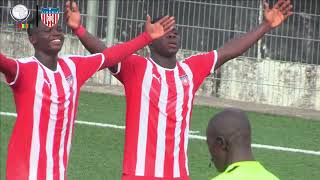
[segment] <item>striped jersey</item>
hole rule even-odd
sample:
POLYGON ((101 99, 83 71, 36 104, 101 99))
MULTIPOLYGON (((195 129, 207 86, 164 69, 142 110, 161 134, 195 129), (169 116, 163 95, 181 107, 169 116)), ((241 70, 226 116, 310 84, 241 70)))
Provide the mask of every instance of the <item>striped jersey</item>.
POLYGON ((118 64, 118 71, 114 74, 123 84, 125 88, 126 100, 126 122, 123 173, 123 180, 155 180, 159 179, 174 180, 189 180, 188 158, 187 154, 189 129, 193 100, 196 91, 204 80, 214 69, 215 64, 217 60, 217 51, 211 51, 211 52, 195 55, 176 63, 175 68, 171 69, 164 68, 155 63, 151 58, 146 58, 136 55, 132 55, 127 59, 118 64))
POLYGON ((72 137, 76 115, 80 88, 94 73, 98 71, 104 62, 104 54, 96 54, 89 56, 70 56, 58 58, 57 69, 53 71, 44 66, 34 57, 16 60, 17 66, 17 71, 15 79, 11 82, 8 82, 13 91, 16 107, 17 117, 8 147, 8 153, 6 174, 7 180, 62 180, 66 179, 66 172, 70 150, 72 137))

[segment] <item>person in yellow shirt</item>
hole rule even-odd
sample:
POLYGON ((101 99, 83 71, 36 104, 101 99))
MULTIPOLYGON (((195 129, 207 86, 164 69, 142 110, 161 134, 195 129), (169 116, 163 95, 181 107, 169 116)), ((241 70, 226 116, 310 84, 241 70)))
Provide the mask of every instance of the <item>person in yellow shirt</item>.
POLYGON ((210 154, 212 158, 211 160, 219 172, 223 172, 221 174, 211 180, 280 180, 277 177, 267 170, 257 161, 254 158, 251 147, 251 130, 250 123, 247 116, 243 111, 235 109, 226 109, 219 113, 212 118, 209 122, 207 129, 207 142, 210 154))

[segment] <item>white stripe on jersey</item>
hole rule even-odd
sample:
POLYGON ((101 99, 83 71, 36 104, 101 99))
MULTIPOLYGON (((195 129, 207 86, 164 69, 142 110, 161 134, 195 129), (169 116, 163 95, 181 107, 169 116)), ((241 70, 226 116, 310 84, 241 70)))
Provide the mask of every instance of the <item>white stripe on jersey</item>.
POLYGON ((147 141, 148 122, 149 114, 149 97, 152 81, 152 63, 148 61, 147 60, 147 65, 142 84, 142 87, 147 87, 142 89, 141 94, 141 105, 140 110, 139 131, 138 137, 137 152, 137 158, 136 171, 136 175, 140 176, 144 176, 145 170, 146 147, 147 141))
MULTIPOLYGON (((51 98, 50 114, 48 126, 46 144, 47 163, 46 172, 46 180, 53 180, 53 163, 54 165, 53 158, 53 154, 54 136, 56 123, 57 119, 58 109, 58 96, 57 87, 55 82, 54 73, 50 71, 47 71, 47 75, 50 82, 48 82, 52 85, 51 88, 51 95, 50 100, 51 98)), ((60 67, 58 64, 57 68, 60 67)))
POLYGON ((12 61, 16 61, 15 62, 17 66, 16 73, 14 80, 12 82, 8 82, 9 85, 11 86, 15 84, 18 78, 20 73, 20 69, 18 61, 14 60, 12 61))
POLYGON ((174 70, 174 75, 176 87, 177 96, 176 107, 176 124, 174 137, 175 141, 174 148, 174 155, 173 153, 174 159, 174 175, 173 173, 174 178, 179 177, 180 177, 179 159, 180 143, 181 127, 183 118, 182 114, 182 110, 184 101, 183 102, 184 96, 184 91, 182 83, 179 76, 179 71, 177 66, 174 70))
POLYGON ((73 77, 73 89, 74 93, 73 100, 73 105, 71 117, 70 122, 71 120, 70 124, 68 137, 67 148, 67 161, 68 161, 71 145, 72 131, 73 133, 74 114, 76 101, 76 97, 78 93, 77 90, 77 77, 75 73, 76 73, 76 69, 75 65, 70 59, 66 57, 67 58, 62 58, 66 61, 64 61, 70 69, 71 72, 73 77))
POLYGON ((62 69, 60 74, 65 76, 62 76, 62 83, 65 96, 64 113, 63 125, 61 133, 60 145, 59 150, 59 164, 60 180, 63 180, 65 176, 64 171, 65 173, 64 161, 63 163, 64 148, 66 132, 68 120, 68 111, 70 100, 69 102, 69 97, 71 96, 69 88, 70 88, 70 86, 68 82, 67 82, 65 78, 66 78, 65 74, 64 75, 63 71, 62 69))
POLYGON ((213 51, 214 55, 214 62, 212 67, 210 73, 214 73, 216 64, 218 59, 218 54, 216 50, 213 51))
POLYGON ((157 131, 157 145, 156 150, 155 171, 155 177, 160 177, 161 179, 164 175, 164 169, 165 149, 166 125, 167 115, 161 112, 166 112, 167 101, 168 95, 168 86, 166 80, 166 76, 165 71, 161 68, 157 68, 158 71, 160 75, 161 83, 161 88, 159 100, 158 104, 159 110, 158 124, 157 131))
POLYGON ((193 75, 191 69, 188 67, 189 66, 183 63, 180 63, 180 64, 182 68, 186 73, 189 79, 189 92, 188 107, 188 111, 186 117, 186 122, 185 135, 184 139, 185 138, 184 142, 185 142, 184 146, 185 156, 185 163, 187 174, 188 175, 189 175, 188 160, 187 151, 188 147, 189 131, 190 116, 192 107, 193 93, 193 75))
POLYGON ((38 66, 36 83, 35 90, 34 104, 33 111, 33 122, 32 133, 31 148, 30 152, 29 171, 29 180, 37 179, 38 165, 39 160, 40 144, 39 125, 40 127, 40 116, 42 107, 42 103, 43 91, 42 93, 44 82, 44 76, 42 68, 39 67, 41 66, 38 66))

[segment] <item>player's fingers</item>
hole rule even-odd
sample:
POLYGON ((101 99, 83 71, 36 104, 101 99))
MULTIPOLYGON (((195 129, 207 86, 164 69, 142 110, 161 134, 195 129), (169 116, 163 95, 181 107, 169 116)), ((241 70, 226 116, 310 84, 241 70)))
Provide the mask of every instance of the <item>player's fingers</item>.
POLYGON ((173 24, 171 23, 175 21, 175 18, 172 16, 170 17, 165 21, 160 24, 164 27, 166 27, 171 24, 173 24))
POLYGON ((77 3, 73 1, 71 1, 72 5, 72 10, 76 12, 78 12, 79 11, 77 3))
POLYGON ((169 16, 167 15, 165 16, 156 22, 154 23, 160 23, 161 24, 169 18, 169 16))
POLYGON ((146 23, 147 25, 151 24, 151 18, 149 14, 148 14, 146 19, 146 23))
POLYGON ((287 14, 291 12, 292 12, 293 6, 291 5, 287 7, 285 11, 285 14, 287 14))
POLYGON ((175 24, 175 20, 171 20, 173 21, 169 21, 171 22, 169 23, 164 26, 163 27, 165 31, 169 29, 174 28, 175 24))
POLYGON ((65 5, 67 7, 65 8, 70 8, 70 1, 68 0, 65 5))
POLYGON ((286 2, 285 0, 283 4, 281 4, 280 9, 281 12, 284 13, 285 13, 285 9, 286 10, 289 5, 290 7, 290 2, 291 4, 290 0, 286 0, 286 2))
POLYGON ((263 1, 264 5, 264 9, 267 10, 269 10, 269 2, 268 4, 266 0, 263 1))
POLYGON ((278 0, 277 2, 273 7, 273 8, 278 9, 279 9, 284 2, 284 0, 278 0))
POLYGON ((173 30, 174 28, 174 26, 169 27, 167 30, 165 30, 164 34, 166 34, 173 30))
POLYGON ((284 19, 286 19, 290 16, 293 15, 293 12, 291 11, 289 12, 285 15, 284 19))
POLYGON ((70 13, 66 13, 65 15, 64 13, 64 17, 66 21, 67 23, 70 17, 70 13))

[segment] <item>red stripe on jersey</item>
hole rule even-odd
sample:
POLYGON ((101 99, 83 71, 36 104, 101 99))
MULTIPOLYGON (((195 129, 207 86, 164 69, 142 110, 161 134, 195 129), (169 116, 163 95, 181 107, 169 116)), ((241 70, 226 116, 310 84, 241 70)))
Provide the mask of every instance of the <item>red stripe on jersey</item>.
MULTIPOLYGON (((33 121, 33 112, 35 97, 35 90, 28 89, 29 91, 28 96, 24 96, 18 93, 14 87, 13 92, 16 105, 16 109, 18 116, 16 122, 14 126, 8 147, 8 153, 6 175, 6 180, 23 180, 29 178, 30 162, 31 145, 32 141, 33 121), (25 106, 23 102, 28 102, 29 106, 25 106), (23 99, 23 101, 20 100, 23 99)), ((35 70, 36 71, 28 72, 31 77, 37 77, 37 72, 38 67, 36 63, 31 65, 35 70)), ((36 87, 36 82, 37 78, 27 79, 30 87, 36 87)))
MULTIPOLYGON (((185 138, 185 132, 186 124, 187 118, 186 120, 188 110, 189 92, 190 85, 188 84, 190 83, 186 84, 182 83, 183 85, 184 96, 183 99, 183 105, 182 110, 183 108, 182 115, 183 118, 181 128, 182 130, 180 136, 180 143, 179 148, 180 146, 179 157, 179 162, 180 174, 182 175, 186 175, 188 174, 186 169, 185 148, 184 150, 185 138)), ((177 64, 179 72, 179 77, 187 76, 186 75, 186 74, 179 64, 178 62, 177 64)))
MULTIPOLYGON (((50 28, 51 26, 51 20, 47 20, 47 23, 50 28)), ((50 15, 48 13, 47 18, 50 18, 50 15)))
POLYGON ((126 81, 127 85, 125 88, 130 88, 135 87, 134 91, 130 89, 126 89, 126 94, 127 102, 126 107, 127 111, 129 109, 131 110, 126 112, 126 122, 125 135, 126 133, 125 140, 124 154, 123 173, 126 174, 135 174, 135 172, 137 161, 137 152, 139 128, 139 124, 141 107, 142 85, 136 85, 136 83, 138 83, 142 84, 144 77, 145 75, 146 77, 147 62, 145 61, 142 66, 143 71, 140 76, 135 78, 137 80, 133 81, 126 81), (131 100, 129 102, 128 99, 129 99, 131 100), (128 118, 130 115, 130 119, 128 118), (134 108, 131 107, 136 107, 134 108))
POLYGON ((152 75, 152 82, 149 95, 150 99, 149 106, 148 127, 147 137, 146 154, 147 154, 145 162, 145 176, 154 176, 155 172, 155 163, 157 142, 155 141, 157 138, 157 132, 158 122, 159 110, 158 106, 161 89, 161 82, 160 75, 155 66, 153 66, 152 75))
MULTIPOLYGON (((69 78, 69 82, 69 83, 73 83, 68 85, 70 85, 70 94, 69 99, 70 103, 68 111, 68 121, 66 127, 67 128, 66 131, 64 143, 64 147, 63 161, 64 167, 67 167, 68 155, 68 151, 67 147, 69 138, 70 128, 71 127, 70 124, 72 121, 73 103, 74 103, 73 100, 74 95, 73 84, 75 82, 70 82, 70 81, 74 81, 73 76, 67 64, 63 61, 58 61, 66 78, 70 77, 71 75, 72 79, 70 80, 69 78)), ((66 178, 66 172, 65 174, 65 180, 66 178)))
POLYGON ((64 119, 64 115, 65 107, 64 109, 65 101, 65 94, 62 82, 62 79, 61 74, 54 74, 54 78, 56 83, 57 91, 58 99, 57 97, 58 105, 58 109, 56 121, 53 146, 53 179, 55 180, 59 180, 60 176, 60 172, 59 167, 60 167, 59 162, 59 153, 61 137, 62 130, 63 126, 64 119))
POLYGON ((39 157, 40 157, 38 165, 38 178, 41 179, 46 179, 47 158, 46 149, 47 133, 50 116, 50 108, 51 102, 50 98, 51 94, 51 85, 48 77, 44 69, 42 68, 44 75, 45 82, 42 89, 43 95, 41 113, 39 129, 40 133, 40 148, 39 157))
POLYGON ((166 71, 166 75, 168 87, 168 94, 166 111, 167 113, 166 136, 165 148, 166 148, 165 154, 164 169, 164 177, 173 177, 173 173, 174 155, 173 157, 174 151, 175 136, 176 120, 176 109, 177 99, 176 84, 174 75, 174 71, 166 71))
POLYGON ((45 14, 45 19, 46 17, 45 21, 45 25, 49 26, 48 16, 49 15, 45 14))

